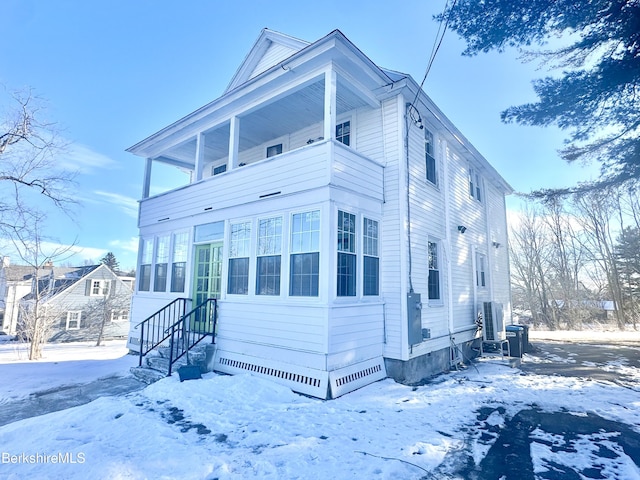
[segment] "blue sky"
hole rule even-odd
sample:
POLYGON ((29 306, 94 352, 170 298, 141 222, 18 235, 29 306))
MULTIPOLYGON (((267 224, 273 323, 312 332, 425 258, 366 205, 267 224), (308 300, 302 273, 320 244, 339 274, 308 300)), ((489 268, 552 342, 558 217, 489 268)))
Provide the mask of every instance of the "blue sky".
MULTIPOLYGON (((80 265, 86 260, 98 261, 107 251, 113 251, 124 268, 135 267, 137 243, 136 213, 142 189, 143 159, 125 153, 125 149, 219 96, 265 26, 311 42, 338 28, 379 66, 408 73, 421 82, 439 25, 431 19, 444 5, 444 0, 410 0, 393 3, 377 0, 345 2, 330 0, 314 4, 300 1, 126 0, 3 0, 0 41, 3 46, 0 82, 8 91, 28 87, 47 100, 47 119, 56 122, 71 149, 63 160, 79 170, 77 197, 80 202, 73 221, 52 211, 46 234, 64 245, 75 241, 80 252, 68 261, 80 265)), ((563 133, 553 128, 544 129, 501 124, 498 114, 507 107, 535 100, 530 81, 546 74, 534 65, 520 63, 515 52, 462 58, 463 44, 451 30, 444 40, 424 88, 441 109, 517 191, 527 192, 542 187, 560 187, 588 177, 596 170, 563 164, 555 151, 562 146, 563 133)), ((509 204, 514 209, 518 202, 510 199, 509 204)))

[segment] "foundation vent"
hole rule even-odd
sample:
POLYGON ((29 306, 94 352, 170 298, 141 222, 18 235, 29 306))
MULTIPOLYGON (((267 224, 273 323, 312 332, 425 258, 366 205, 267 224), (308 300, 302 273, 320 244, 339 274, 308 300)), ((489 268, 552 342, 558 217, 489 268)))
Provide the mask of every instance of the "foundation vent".
POLYGON ((220 358, 220 364, 236 369, 246 370, 251 372, 286 380, 292 382, 301 383, 315 387, 320 387, 320 379, 298 374, 291 372, 246 362, 225 358, 220 358))
POLYGON ((384 365, 384 359, 380 357, 356 364, 330 372, 329 377, 331 388, 332 397, 335 398, 342 395, 387 377, 384 365))
POLYGON ((286 363, 254 357, 242 354, 217 350, 214 370, 230 374, 249 373, 269 379, 286 386, 297 392, 313 396, 319 398, 326 399, 328 390, 328 376, 326 372, 286 363))

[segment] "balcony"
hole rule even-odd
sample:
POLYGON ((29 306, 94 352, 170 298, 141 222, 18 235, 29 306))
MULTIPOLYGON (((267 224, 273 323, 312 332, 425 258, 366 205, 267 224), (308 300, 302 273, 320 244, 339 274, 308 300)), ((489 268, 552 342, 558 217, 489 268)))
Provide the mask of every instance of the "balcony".
POLYGON ((332 186, 382 202, 383 196, 383 165, 334 140, 320 140, 287 152, 240 166, 216 175, 210 176, 170 191, 140 201, 139 227, 155 225, 159 222, 172 221, 212 211, 259 201, 266 198, 289 195, 318 188, 332 186))

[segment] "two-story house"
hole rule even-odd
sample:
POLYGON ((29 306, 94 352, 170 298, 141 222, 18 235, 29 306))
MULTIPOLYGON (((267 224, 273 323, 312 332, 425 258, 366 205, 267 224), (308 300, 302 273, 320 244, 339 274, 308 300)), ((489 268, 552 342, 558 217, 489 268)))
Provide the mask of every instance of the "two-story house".
POLYGON ((379 67, 337 29, 312 44, 265 29, 219 98, 127 149, 146 160, 143 195, 139 208, 140 244, 137 285, 133 300, 129 347, 137 351, 141 332, 136 325, 180 296, 193 299, 193 306, 208 298, 218 298, 215 369, 227 373, 252 372, 288 385, 294 390, 323 398, 337 396, 387 376, 410 383, 447 369, 467 354, 478 337, 478 305, 486 301, 500 302, 510 316, 510 297, 505 200, 512 188, 465 138, 410 76, 379 67), (189 174, 183 186, 151 196, 154 168, 168 166, 189 174))

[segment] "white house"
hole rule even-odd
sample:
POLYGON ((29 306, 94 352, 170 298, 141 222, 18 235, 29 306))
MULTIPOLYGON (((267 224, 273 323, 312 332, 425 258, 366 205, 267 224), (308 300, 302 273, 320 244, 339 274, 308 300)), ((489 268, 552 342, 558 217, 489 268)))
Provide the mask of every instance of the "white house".
POLYGON ((138 350, 141 322, 177 298, 193 299, 193 306, 210 297, 219 299, 214 369, 229 373, 250 371, 289 385, 292 389, 323 398, 337 396, 387 376, 412 383, 449 368, 479 337, 476 323, 479 303, 490 301, 502 303, 506 317, 511 313, 505 199, 512 189, 409 76, 377 66, 337 29, 313 44, 264 29, 221 97, 127 149, 146 160, 143 196, 139 206, 140 244, 137 287, 133 298, 129 347, 138 350), (151 196, 154 168, 168 165, 188 174, 182 187, 151 196))

